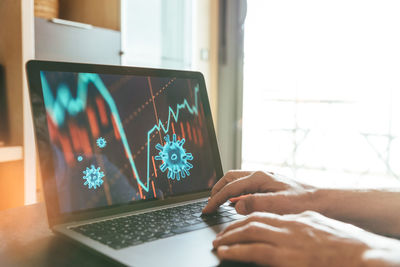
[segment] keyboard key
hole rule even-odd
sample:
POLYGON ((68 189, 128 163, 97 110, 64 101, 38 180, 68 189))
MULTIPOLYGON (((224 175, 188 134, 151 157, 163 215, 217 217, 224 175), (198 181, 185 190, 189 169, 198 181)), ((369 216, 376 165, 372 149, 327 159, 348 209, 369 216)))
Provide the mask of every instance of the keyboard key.
POLYGON ((235 207, 233 206, 228 205, 227 205, 220 206, 220 209, 227 210, 235 210, 235 207))
POLYGON ((206 223, 210 226, 214 225, 221 224, 233 221, 234 219, 230 217, 220 217, 216 218, 213 218, 206 221, 206 223))
POLYGON ((224 216, 235 215, 237 214, 237 212, 233 210, 229 211, 226 211, 222 213, 224 216))
POLYGON ((160 235, 160 238, 166 238, 174 235, 174 233, 170 232, 168 233, 164 233, 160 235))
POLYGON ((134 246, 144 243, 140 240, 136 241, 134 241, 129 243, 130 246, 134 246))
POLYGON ((201 223, 193 225, 192 225, 175 229, 174 228, 173 233, 179 234, 188 232, 192 231, 197 230, 208 227, 209 225, 206 223, 201 223))
POLYGON ((190 220, 186 220, 186 222, 190 225, 196 224, 202 221, 197 219, 192 219, 190 220))

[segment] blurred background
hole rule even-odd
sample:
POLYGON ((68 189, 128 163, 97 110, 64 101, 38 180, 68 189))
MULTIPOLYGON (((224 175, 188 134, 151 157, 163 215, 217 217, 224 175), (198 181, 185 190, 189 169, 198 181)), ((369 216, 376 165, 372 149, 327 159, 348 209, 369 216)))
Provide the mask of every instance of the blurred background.
POLYGON ((201 71, 205 77, 218 138, 224 171, 234 168, 274 171, 311 184, 328 187, 388 187, 399 186, 400 172, 400 78, 400 2, 393 0, 339 0, 335 1, 299 0, 268 1, 252 0, 0 0, 0 210, 43 201, 42 188, 37 159, 24 65, 28 59, 37 59, 191 70, 201 71))

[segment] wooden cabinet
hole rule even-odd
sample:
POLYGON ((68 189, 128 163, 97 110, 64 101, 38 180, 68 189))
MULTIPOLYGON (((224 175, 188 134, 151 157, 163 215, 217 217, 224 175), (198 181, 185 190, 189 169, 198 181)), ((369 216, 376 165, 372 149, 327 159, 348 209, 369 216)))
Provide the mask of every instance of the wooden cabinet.
POLYGON ((0 147, 0 209, 4 209, 35 202, 36 200, 36 186, 30 187, 31 190, 25 190, 28 186, 32 184, 36 185, 36 175, 35 154, 32 123, 30 116, 30 108, 27 98, 27 82, 25 76, 25 72, 24 63, 28 60, 33 58, 33 33, 32 29, 33 25, 33 0, 24 0, 20 1, 10 0, 1 0, 0 5, 0 63, 5 69, 6 91, 8 115, 9 133, 9 139, 5 146, 0 147))
MULTIPOLYGON (((35 35, 34 0, 0 0, 0 63, 5 68, 6 90, 9 131, 9 139, 5 146, 0 146, 0 210, 33 203, 41 199, 40 182, 37 178, 36 153, 26 77, 25 64, 28 60, 35 58, 35 35)), ((60 14, 61 18, 87 23, 119 31, 119 20, 120 0, 60 0, 60 14)))

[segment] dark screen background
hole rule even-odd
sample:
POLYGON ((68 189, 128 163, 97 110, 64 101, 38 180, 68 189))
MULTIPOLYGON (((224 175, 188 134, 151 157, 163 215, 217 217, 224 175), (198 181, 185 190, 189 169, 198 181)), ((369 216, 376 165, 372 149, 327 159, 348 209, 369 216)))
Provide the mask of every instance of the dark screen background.
MULTIPOLYGON (((173 77, 156 77, 60 72, 41 72, 41 78, 49 132, 54 160, 55 176, 61 213, 126 203, 142 199, 163 198, 174 195, 204 190, 212 187, 216 180, 216 171, 199 90, 199 81, 192 79, 184 79, 173 77), (155 148, 157 144, 166 146, 165 135, 172 140, 175 133, 177 141, 185 139, 182 148, 193 156, 192 160, 185 160, 194 167, 188 169, 190 175, 184 178, 176 179, 168 178, 168 167, 163 173, 159 167, 166 161, 154 158, 161 152, 155 148), (99 176, 102 183, 91 188, 84 182, 98 180, 99 176), (105 140, 105 147, 100 141, 105 140)), ((168 166, 179 169, 183 166, 170 161, 168 166)))

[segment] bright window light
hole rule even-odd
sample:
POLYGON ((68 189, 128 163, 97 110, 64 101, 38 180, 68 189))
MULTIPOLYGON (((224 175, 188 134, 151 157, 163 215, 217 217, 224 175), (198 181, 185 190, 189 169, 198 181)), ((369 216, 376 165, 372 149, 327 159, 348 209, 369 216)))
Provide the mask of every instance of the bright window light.
POLYGON ((296 0, 272 1, 247 0, 248 6, 245 30, 244 94, 242 160, 242 169, 260 169, 278 172, 318 186, 344 187, 381 187, 400 186, 400 1, 373 0, 300 1, 296 0))

